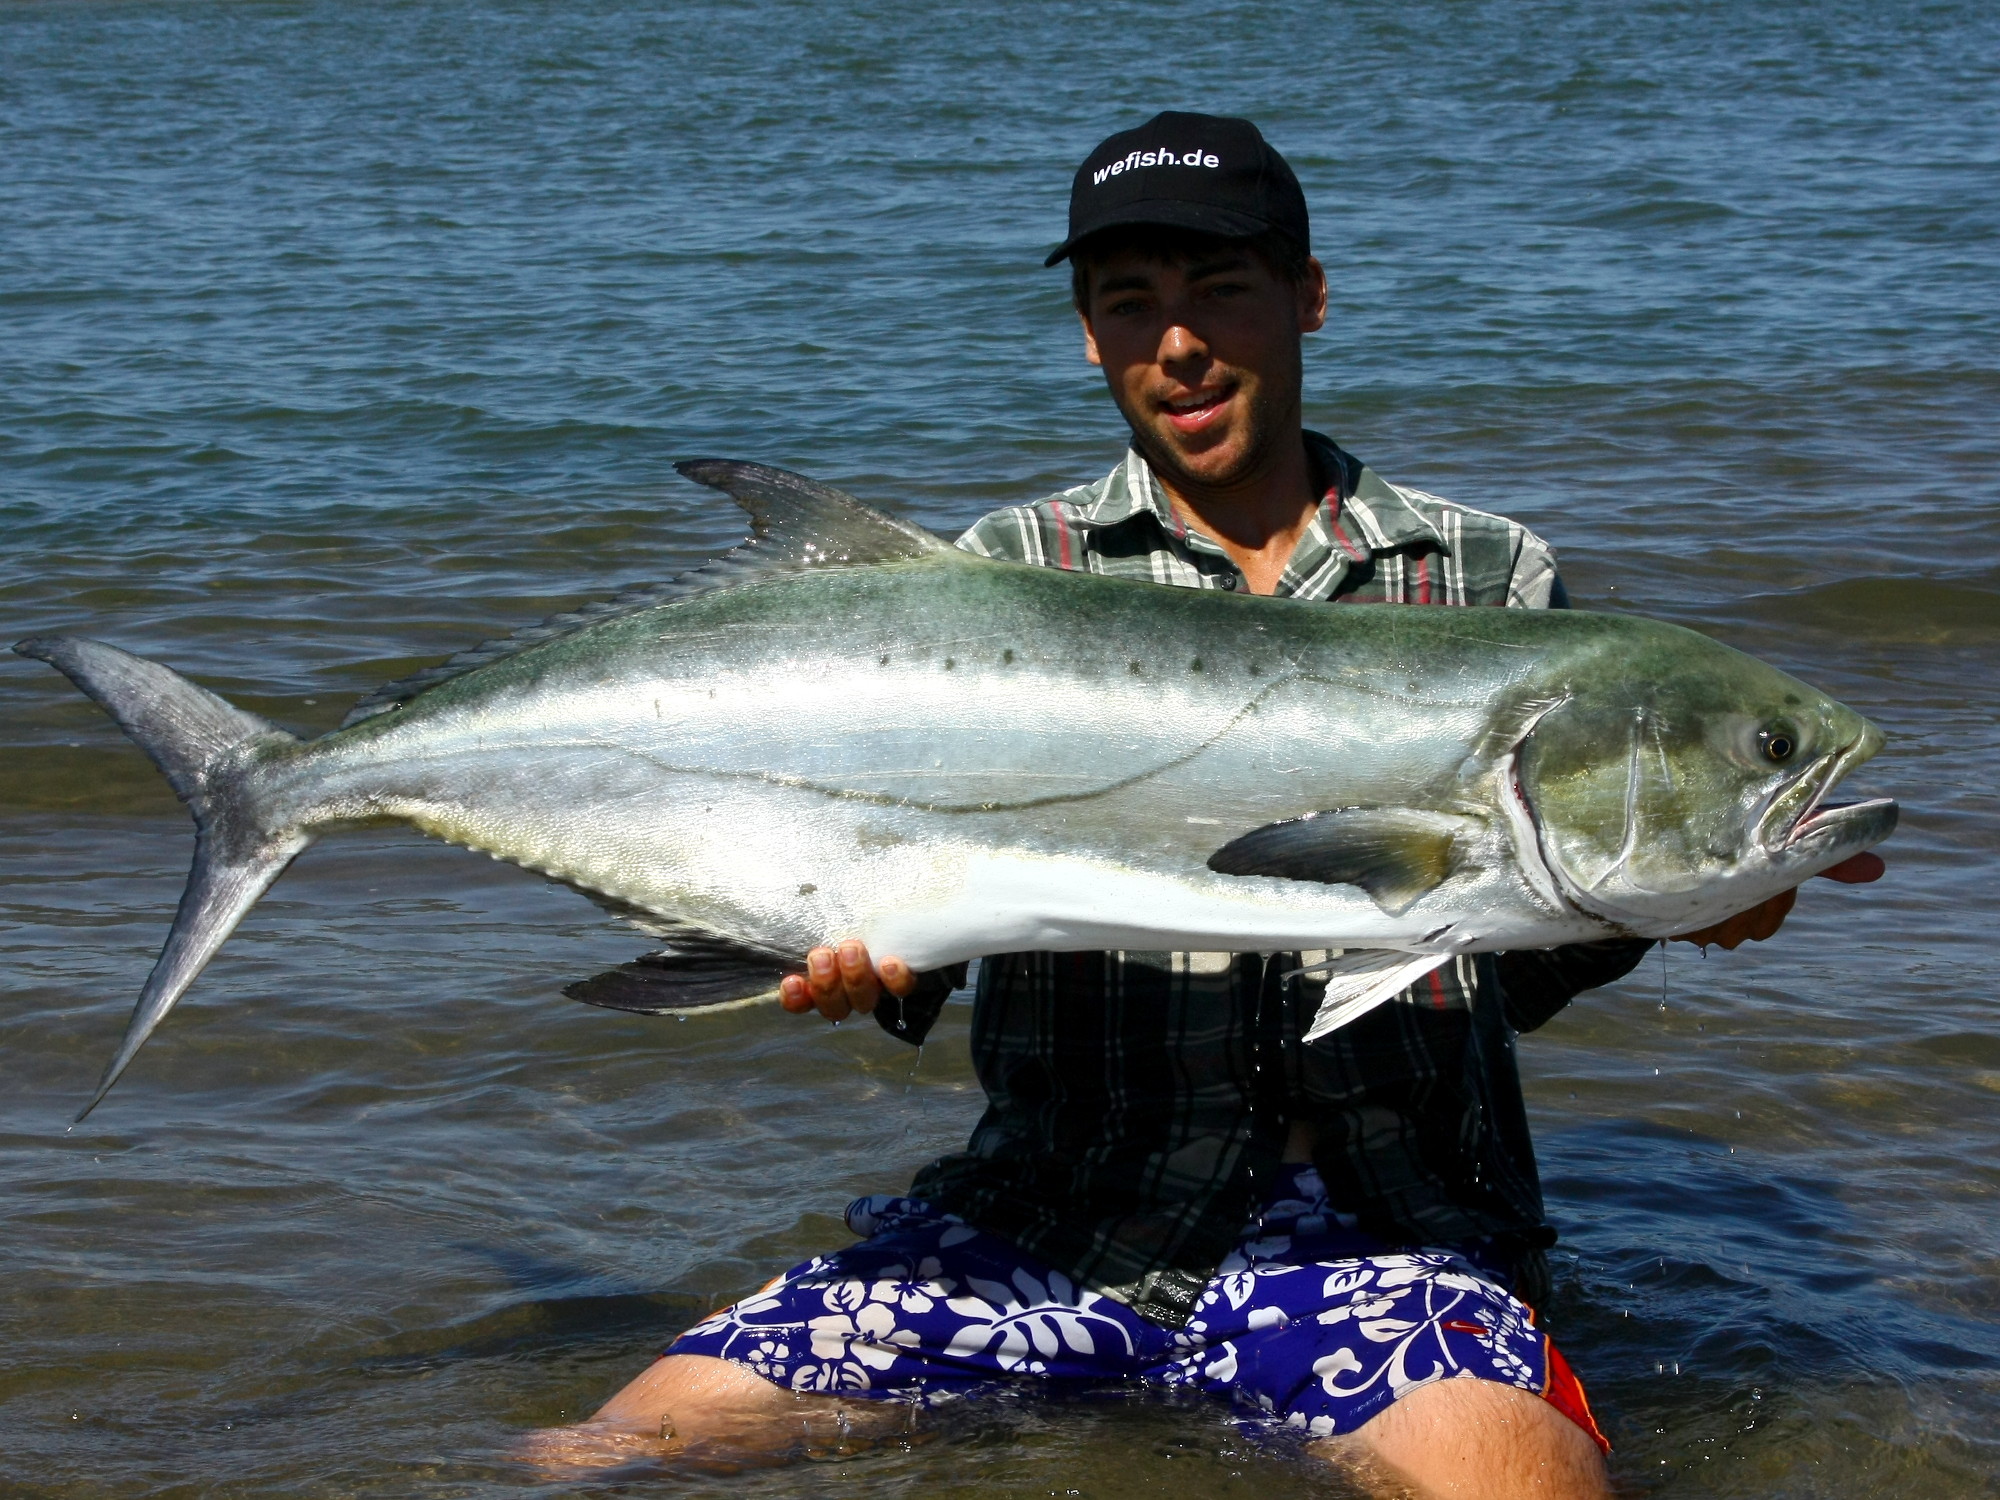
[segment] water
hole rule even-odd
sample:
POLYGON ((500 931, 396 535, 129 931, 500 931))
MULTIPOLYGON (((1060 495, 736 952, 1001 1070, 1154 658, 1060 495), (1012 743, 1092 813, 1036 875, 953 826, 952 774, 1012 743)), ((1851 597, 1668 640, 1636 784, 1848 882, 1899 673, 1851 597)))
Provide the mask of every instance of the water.
MULTIPOLYGON (((2000 1038, 1988 894, 1999 837, 1992 681, 2000 669, 1998 16, 1980 4, 1103 6, 1075 20, 996 5, 495 3, 73 4, 0 6, 0 635, 81 628, 175 663, 254 710, 317 731, 372 683, 517 622, 687 566, 735 537, 735 516, 670 475, 671 458, 717 452, 798 466, 940 527, 1102 472, 1120 433, 1041 253, 1059 234, 1070 168, 1098 137, 1168 105, 1253 113, 1299 167, 1334 281, 1333 319, 1310 350, 1309 417, 1392 477, 1523 518, 1557 541, 1578 597, 1697 624, 1806 675, 1883 723, 1893 743, 1860 784, 1905 801, 1887 882, 1810 891, 1778 941, 1729 956, 1657 958, 1523 1044, 1530 1101, 1562 1244, 1550 1321, 1590 1387, 1632 1492, 1659 1496, 1977 1496, 2000 1482, 2000 1038)), ((739 1013, 678 1025, 580 1009, 556 988, 640 949, 579 898, 481 858, 389 832, 328 839, 300 860, 89 1125, 66 1135, 165 931, 191 848, 187 820, 144 760, 51 672, 0 662, 0 1333, 4 1487, 30 1496, 509 1495, 532 1485, 503 1455, 515 1433, 589 1411, 675 1329, 840 1234, 837 1210, 961 1142, 979 1107, 957 1008, 919 1058, 876 1032, 739 1013)), ((736 1494, 1243 1495, 1321 1485, 1299 1455, 1239 1436, 1220 1412, 1135 1402, 983 1409, 910 1450, 668 1488, 736 1494)))

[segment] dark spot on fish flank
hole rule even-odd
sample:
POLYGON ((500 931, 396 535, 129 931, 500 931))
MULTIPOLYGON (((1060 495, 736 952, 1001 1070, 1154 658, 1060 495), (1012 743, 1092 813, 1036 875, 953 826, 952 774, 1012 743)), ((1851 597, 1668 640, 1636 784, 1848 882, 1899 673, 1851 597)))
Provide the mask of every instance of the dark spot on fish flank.
POLYGON ((1200 673, 1205 669, 1201 658, 1195 657, 1191 661, 1189 670, 1194 673, 1200 673))
POLYGON ((888 654, 884 653, 879 658, 878 665, 885 666, 889 664, 890 658, 888 654))
POLYGON ((944 670, 949 671, 954 669, 955 665, 955 659, 951 657, 946 657, 944 661, 944 670))
POLYGON ((816 884, 808 882, 800 885, 797 890, 797 893, 802 896, 810 895, 815 893, 817 889, 816 884))
POLYGON ((1254 677, 1261 676, 1261 667, 1255 663, 1251 663, 1248 668, 1249 674, 1254 677))
POLYGON ((1142 665, 1138 660, 1133 660, 1128 663, 1128 669, 1131 675, 1142 675, 1142 665))
POLYGON ((1002 658, 1003 664, 1012 664, 1015 658, 1015 653, 1011 648, 1003 649, 1002 658))
POLYGON ((1802 701, 1798 695, 1794 693, 1788 693, 1784 700, 1787 705, 1792 706, 1799 706, 1802 701))

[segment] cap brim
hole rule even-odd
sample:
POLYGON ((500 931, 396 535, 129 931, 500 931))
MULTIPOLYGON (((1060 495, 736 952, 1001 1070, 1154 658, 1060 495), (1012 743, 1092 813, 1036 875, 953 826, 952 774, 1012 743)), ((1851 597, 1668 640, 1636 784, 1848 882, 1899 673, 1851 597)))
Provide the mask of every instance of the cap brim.
POLYGON ((1141 200, 1109 209, 1102 217, 1063 242, 1048 254, 1043 265, 1051 268, 1070 256, 1083 241, 1108 229, 1135 226, 1159 226, 1211 234, 1227 238, 1246 238, 1263 233, 1275 227, 1267 221, 1253 216, 1211 206, 1175 200, 1141 200))

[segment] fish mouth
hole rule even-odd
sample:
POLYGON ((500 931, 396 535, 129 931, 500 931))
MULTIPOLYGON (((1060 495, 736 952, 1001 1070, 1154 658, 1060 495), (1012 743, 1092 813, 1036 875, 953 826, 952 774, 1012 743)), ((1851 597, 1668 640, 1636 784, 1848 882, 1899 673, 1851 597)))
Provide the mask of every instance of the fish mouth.
POLYGON ((1761 825, 1766 846, 1776 852, 1802 852, 1802 845, 1813 844, 1816 852, 1831 847, 1865 848, 1887 836, 1894 829, 1900 809, 1892 798, 1878 798, 1839 804, 1826 802, 1827 795, 1855 767, 1873 757, 1883 745, 1883 735, 1872 725, 1866 725, 1862 733, 1842 749, 1801 772, 1774 797, 1761 825))
POLYGON ((1794 825, 1783 847, 1789 851, 1809 841, 1859 849, 1869 847, 1887 837, 1898 821, 1900 806, 1891 798, 1876 798, 1853 803, 1821 805, 1801 817, 1794 825))

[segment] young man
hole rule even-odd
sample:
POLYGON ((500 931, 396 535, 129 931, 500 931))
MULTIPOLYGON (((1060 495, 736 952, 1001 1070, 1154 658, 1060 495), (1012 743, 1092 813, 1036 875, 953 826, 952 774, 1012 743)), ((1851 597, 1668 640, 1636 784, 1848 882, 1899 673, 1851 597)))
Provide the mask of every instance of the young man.
MULTIPOLYGON (((1514 1059, 1513 1036, 1636 965, 1647 944, 1619 942, 1461 960, 1324 1040, 1301 1042, 1320 997, 1298 954, 1000 954, 981 965, 970 1044, 990 1105, 967 1150, 924 1169, 906 1197, 861 1199, 847 1215, 862 1242, 805 1264, 690 1331, 586 1425, 545 1443, 544 1455, 611 1460, 678 1449, 774 1453, 883 1427, 920 1404, 1008 1382, 1139 1380, 1226 1396, 1251 1415, 1305 1432, 1384 1487, 1433 1495, 1592 1497, 1608 1494, 1601 1439, 1577 1382, 1530 1310, 1546 1296, 1546 1225, 1514 1059)), ((1297 179, 1248 121, 1166 113, 1099 146, 1075 176, 1068 237, 1047 263, 1070 259, 1086 347, 1132 431, 1131 451, 1103 481, 984 518, 959 543, 985 555, 1172 583, 1329 601, 1563 607, 1550 549, 1519 525, 1391 485, 1301 422, 1301 336, 1322 326, 1327 294, 1297 179)), ((784 1008, 836 1018, 871 1010, 893 1035, 920 1042, 953 983, 848 943, 816 951, 783 988, 784 1008)), ((1691 938, 1728 947, 1776 931, 1789 895, 1691 938)))

